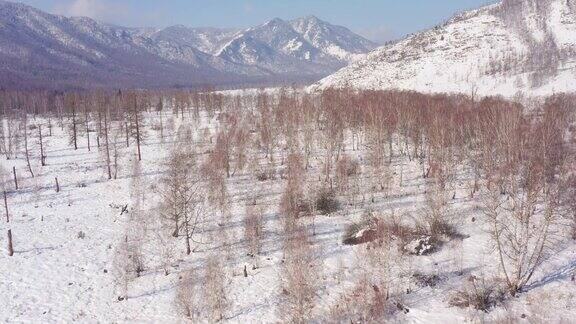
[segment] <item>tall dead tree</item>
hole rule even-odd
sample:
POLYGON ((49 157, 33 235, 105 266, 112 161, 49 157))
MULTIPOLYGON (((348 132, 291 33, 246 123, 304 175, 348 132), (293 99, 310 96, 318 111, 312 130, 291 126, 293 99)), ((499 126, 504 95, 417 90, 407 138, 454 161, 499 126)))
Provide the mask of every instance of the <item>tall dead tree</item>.
POLYGON ((8 252, 9 256, 13 256, 14 252, 13 247, 12 233, 11 229, 8 229, 8 234, 7 232, 8 238, 8 252))
POLYGON ((45 159, 46 161, 46 157, 44 153, 44 147, 42 131, 42 125, 38 125, 39 139, 40 152, 41 164, 43 166, 47 165, 46 164, 45 159))
POLYGON ((109 180, 112 179, 111 165, 110 150, 109 129, 109 108, 108 105, 105 109, 104 116, 104 129, 103 127, 105 141, 106 155, 106 159, 108 178, 109 180))
POLYGON ((137 155, 140 162, 142 159, 141 148, 141 144, 143 139, 143 135, 144 118, 142 108, 139 101, 143 101, 139 97, 139 93, 131 93, 126 96, 127 114, 126 128, 127 140, 127 145, 129 145, 129 141, 128 138, 132 138, 135 139, 137 146, 137 155))
POLYGON ((32 169, 31 164, 29 151, 28 142, 28 129, 27 116, 25 112, 24 114, 24 140, 25 156, 28 169, 31 175, 31 178, 35 176, 32 169))
POLYGON ((16 191, 17 190, 19 189, 17 175, 16 171, 16 167, 14 165, 13 168, 13 177, 16 191))
MULTIPOLYGON (((12 234, 11 229, 8 229, 7 235, 8 241, 8 252, 9 256, 13 256, 14 252, 13 247, 12 234)), ((6 222, 9 223, 10 221, 8 209, 7 195, 5 191, 4 190, 3 196, 4 194, 4 198, 6 217, 6 222)))
POLYGON ((91 151, 90 136, 90 130, 89 119, 90 113, 89 115, 88 105, 85 105, 84 110, 84 123, 87 140, 87 145, 88 151, 91 151))
POLYGON ((78 149, 77 136, 77 101, 76 96, 75 94, 71 94, 66 97, 65 103, 68 107, 69 110, 70 108, 71 116, 71 141, 74 145, 74 149, 76 150, 78 149))
POLYGON ((140 115, 137 98, 138 97, 134 96, 133 109, 134 118, 136 134, 137 149, 139 162, 140 161, 142 160, 141 153, 141 149, 140 144, 141 140, 140 127, 140 115))
POLYGON ((5 208, 6 218, 6 222, 8 223, 10 222, 9 211, 8 209, 7 194, 5 190, 3 193, 5 208))

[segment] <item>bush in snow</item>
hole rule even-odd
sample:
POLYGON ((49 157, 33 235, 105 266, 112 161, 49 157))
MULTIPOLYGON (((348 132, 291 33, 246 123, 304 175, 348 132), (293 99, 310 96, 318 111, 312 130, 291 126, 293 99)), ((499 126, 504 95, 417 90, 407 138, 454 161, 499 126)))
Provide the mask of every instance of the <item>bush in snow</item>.
POLYGON ((337 301, 329 310, 323 320, 327 323, 381 323, 385 322, 392 317, 398 308, 386 293, 382 286, 371 284, 367 279, 363 278, 349 291, 342 295, 337 301))
POLYGON ((434 287, 438 285, 442 280, 443 279, 439 276, 435 274, 428 274, 420 272, 415 272, 412 276, 412 278, 416 283, 419 287, 434 287))
POLYGON ((337 200, 333 191, 325 189, 319 191, 315 199, 315 207, 318 212, 323 215, 327 215, 335 212, 340 209, 340 202, 337 200))
POLYGON ((364 215, 365 219, 361 222, 352 224, 347 227, 343 239, 343 243, 347 245, 353 245, 362 244, 378 240, 382 240, 389 237, 399 240, 401 242, 408 242, 415 234, 414 230, 398 222, 394 216, 392 215, 387 219, 368 213, 364 215))
POLYGON ((450 306, 465 308, 472 307, 477 310, 487 311, 504 300, 504 290, 499 287, 499 285, 494 282, 489 282, 482 278, 478 278, 474 276, 470 276, 467 280, 462 288, 454 293, 450 296, 448 302, 450 306))

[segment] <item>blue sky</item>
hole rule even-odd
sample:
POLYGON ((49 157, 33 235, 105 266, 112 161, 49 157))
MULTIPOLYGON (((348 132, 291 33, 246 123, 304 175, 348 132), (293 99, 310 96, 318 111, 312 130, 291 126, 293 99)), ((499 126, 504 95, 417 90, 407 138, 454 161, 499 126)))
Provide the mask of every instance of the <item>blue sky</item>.
POLYGON ((379 42, 398 37, 433 26, 449 18, 454 14, 463 10, 474 8, 493 1, 489 0, 16 0, 52 13, 87 16, 106 22, 127 26, 153 26, 158 27, 179 24, 195 27, 203 26, 224 27, 246 27, 256 25, 275 17, 287 19, 313 14, 331 23, 345 26, 366 37, 379 42))

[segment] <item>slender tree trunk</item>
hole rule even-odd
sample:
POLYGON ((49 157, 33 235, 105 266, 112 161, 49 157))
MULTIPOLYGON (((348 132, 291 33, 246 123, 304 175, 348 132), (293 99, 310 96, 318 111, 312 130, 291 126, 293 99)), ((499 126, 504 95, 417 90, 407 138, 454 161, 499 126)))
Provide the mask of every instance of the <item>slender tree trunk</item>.
POLYGON ((87 140, 88 151, 91 151, 90 138, 89 120, 88 113, 89 112, 85 111, 85 124, 87 140))
POLYGON ((7 195, 6 191, 3 192, 5 208, 6 216, 6 222, 9 223, 10 221, 8 207, 7 199, 7 195))
POLYGON ((393 155, 393 143, 392 134, 389 134, 388 138, 389 154, 389 161, 390 165, 392 163, 393 155))
POLYGON ((73 135, 74 149, 76 150, 78 149, 77 140, 77 134, 76 115, 76 110, 73 106, 72 113, 72 117, 73 135))
POLYGON ((18 184, 17 176, 16 171, 15 165, 13 168, 13 174, 15 186, 16 191, 17 190, 19 189, 18 184))
POLYGON ((39 132, 40 149, 41 157, 41 165, 44 166, 46 165, 45 161, 45 157, 43 143, 42 129, 41 125, 38 126, 39 132))
POLYGON ((126 141, 126 146, 128 149, 129 145, 129 133, 128 120, 125 120, 125 125, 126 141))
POLYGON ((25 121, 24 140, 25 152, 25 156, 27 164, 28 169, 32 177, 34 178, 34 174, 32 169, 30 159, 28 145, 28 140, 27 124, 25 121))
POLYGON ((96 138, 97 142, 97 146, 99 149, 100 145, 100 138, 102 131, 102 114, 100 110, 98 112, 98 136, 96 138))
POLYGON ((179 230, 180 232, 179 225, 179 219, 177 216, 175 219, 175 229, 172 235, 174 237, 178 237, 179 235, 179 230))
POLYGON ((162 111, 159 112, 160 120, 160 133, 161 141, 163 144, 164 140, 163 123, 163 118, 162 114, 163 115, 162 111))
POLYGON ((9 256, 13 256, 14 252, 13 248, 12 235, 11 229, 9 229, 8 232, 8 254, 9 256))
POLYGON ((190 234, 189 229, 189 223, 187 219, 185 222, 186 240, 186 251, 187 255, 190 255, 191 253, 190 234))
POLYGON ((109 145, 109 139, 108 118, 108 113, 104 113, 104 126, 106 150, 106 157, 108 176, 108 180, 112 179, 111 166, 110 152, 109 145))
POLYGON ((141 161, 142 159, 141 155, 140 140, 140 134, 139 121, 139 117, 137 111, 135 111, 135 118, 136 134, 137 148, 138 156, 138 160, 141 161))

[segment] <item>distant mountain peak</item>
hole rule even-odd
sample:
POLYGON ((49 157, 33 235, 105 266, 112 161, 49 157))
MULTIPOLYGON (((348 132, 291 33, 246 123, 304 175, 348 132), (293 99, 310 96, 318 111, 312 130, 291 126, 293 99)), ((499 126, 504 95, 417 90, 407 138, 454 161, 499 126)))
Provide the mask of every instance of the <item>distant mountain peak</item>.
POLYGON ((264 25, 279 24, 284 24, 286 23, 283 19, 276 17, 267 21, 264 25))
POLYGON ((295 20, 302 20, 316 22, 325 22, 319 18, 315 15, 311 14, 298 18, 294 19, 295 20))

